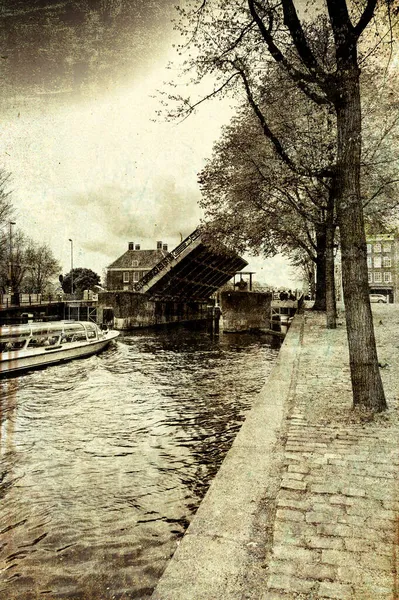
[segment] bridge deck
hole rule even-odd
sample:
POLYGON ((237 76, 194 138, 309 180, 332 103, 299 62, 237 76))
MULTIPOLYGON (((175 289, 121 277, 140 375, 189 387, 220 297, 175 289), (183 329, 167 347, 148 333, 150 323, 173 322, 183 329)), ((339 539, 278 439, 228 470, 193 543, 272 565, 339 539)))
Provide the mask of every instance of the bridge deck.
POLYGON ((237 254, 227 251, 216 251, 203 241, 198 230, 197 230, 170 253, 147 274, 135 287, 136 291, 149 294, 154 298, 158 298, 189 301, 190 300, 205 300, 233 277, 235 273, 246 266, 247 262, 237 254))

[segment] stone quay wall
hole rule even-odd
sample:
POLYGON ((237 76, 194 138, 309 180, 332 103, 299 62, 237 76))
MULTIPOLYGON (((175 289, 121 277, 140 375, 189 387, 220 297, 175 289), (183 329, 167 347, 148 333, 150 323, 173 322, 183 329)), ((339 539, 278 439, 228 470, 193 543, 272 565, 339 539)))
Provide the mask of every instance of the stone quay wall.
POLYGON ((98 323, 104 322, 104 315, 111 310, 114 320, 113 325, 115 329, 125 330, 183 322, 189 322, 202 320, 206 320, 208 315, 206 303, 196 302, 180 302, 157 300, 151 300, 149 296, 136 292, 122 291, 120 292, 104 292, 100 294, 98 298, 97 319, 98 323))
POLYGON ((242 291, 224 291, 220 293, 220 304, 222 313, 221 326, 222 330, 227 332, 232 331, 244 331, 260 329, 269 329, 270 325, 271 311, 271 303, 272 297, 271 293, 252 292, 242 291))

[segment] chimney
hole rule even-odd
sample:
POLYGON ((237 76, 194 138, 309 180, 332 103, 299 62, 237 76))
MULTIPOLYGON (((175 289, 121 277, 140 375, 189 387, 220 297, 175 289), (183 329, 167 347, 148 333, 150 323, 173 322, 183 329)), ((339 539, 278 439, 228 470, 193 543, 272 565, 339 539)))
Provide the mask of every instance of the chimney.
POLYGON ((168 250, 168 245, 167 244, 163 244, 163 250, 167 252, 168 250))
POLYGON ((135 250, 140 250, 140 244, 136 244, 135 246, 135 250))
POLYGON ((162 250, 162 241, 157 241, 157 250, 162 250))
POLYGON ((129 242, 128 247, 129 250, 134 250, 134 242, 129 242))

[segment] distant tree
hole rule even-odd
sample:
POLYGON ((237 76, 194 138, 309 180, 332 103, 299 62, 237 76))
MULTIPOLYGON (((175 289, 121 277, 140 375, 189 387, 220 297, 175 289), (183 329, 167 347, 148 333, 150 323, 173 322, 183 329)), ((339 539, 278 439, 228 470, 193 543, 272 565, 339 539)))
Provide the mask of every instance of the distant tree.
POLYGON ((26 250, 29 242, 27 237, 22 231, 18 229, 12 232, 12 239, 8 232, 3 232, 2 239, 2 252, 0 258, 0 279, 2 292, 6 293, 10 287, 14 293, 21 291, 22 282, 27 271, 26 250))
POLYGON ((4 226, 11 217, 13 208, 12 207, 11 196, 11 192, 8 188, 9 183, 10 179, 10 174, 5 171, 5 170, 0 168, 0 227, 4 226))
POLYGON ((63 278, 62 284, 62 288, 65 293, 72 293, 71 284, 72 286, 72 273, 73 275, 73 292, 81 293, 85 290, 94 290, 95 286, 100 283, 100 276, 96 273, 90 269, 86 268, 75 268, 66 274, 63 278))
POLYGON ((303 290, 305 295, 310 294, 313 299, 316 291, 316 285, 314 274, 314 262, 307 254, 299 251, 293 253, 290 257, 290 262, 293 267, 293 270, 296 277, 302 279, 303 285, 303 290))
POLYGON ((40 245, 31 242, 28 246, 25 252, 25 260, 27 265, 26 272, 23 284, 26 292, 37 293, 43 293, 47 291, 51 281, 61 270, 61 265, 55 258, 51 250, 46 244, 40 245))
POLYGON ((7 292, 10 287, 14 293, 22 292, 31 293, 44 293, 50 285, 51 281, 60 270, 60 265, 47 245, 41 245, 36 243, 22 232, 18 229, 12 234, 11 255, 10 252, 10 241, 8 233, 4 233, 1 240, 2 242, 3 251, 0 256, 0 286, 3 293, 7 292))
POLYGON ((11 193, 8 187, 10 176, 5 170, 0 168, 0 289, 4 294, 10 284, 10 275, 9 271, 10 267, 9 263, 10 241, 10 233, 8 223, 12 217, 13 209, 11 201, 11 193))

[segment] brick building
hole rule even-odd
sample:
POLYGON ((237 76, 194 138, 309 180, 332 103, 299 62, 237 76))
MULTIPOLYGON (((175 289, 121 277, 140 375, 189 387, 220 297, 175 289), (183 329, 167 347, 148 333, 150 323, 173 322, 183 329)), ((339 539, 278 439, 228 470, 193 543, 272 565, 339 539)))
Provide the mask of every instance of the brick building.
POLYGON ((127 251, 107 268, 107 290, 112 291, 127 291, 132 290, 135 283, 136 283, 161 260, 168 254, 168 246, 161 241, 157 241, 157 249, 147 250, 141 250, 140 245, 129 242, 127 251))
POLYGON ((380 234, 372 236, 367 236, 367 259, 370 293, 376 293, 386 295, 389 302, 399 302, 399 237, 394 234, 380 234))

